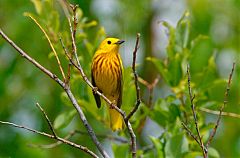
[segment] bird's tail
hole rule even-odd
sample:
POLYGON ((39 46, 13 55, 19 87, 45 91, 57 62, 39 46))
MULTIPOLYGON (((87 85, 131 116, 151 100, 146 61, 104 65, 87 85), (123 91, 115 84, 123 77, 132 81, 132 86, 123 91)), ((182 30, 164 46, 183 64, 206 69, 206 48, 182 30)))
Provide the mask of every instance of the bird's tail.
POLYGON ((114 109, 109 109, 110 119, 110 124, 112 131, 122 130, 124 127, 124 121, 122 116, 119 112, 114 109))

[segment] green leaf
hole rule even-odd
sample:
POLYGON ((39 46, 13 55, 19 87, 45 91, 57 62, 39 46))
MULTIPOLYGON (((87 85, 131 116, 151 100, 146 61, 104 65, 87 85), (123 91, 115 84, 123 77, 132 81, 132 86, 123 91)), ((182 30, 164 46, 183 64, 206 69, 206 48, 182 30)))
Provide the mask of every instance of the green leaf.
POLYGON ((194 158, 201 157, 202 156, 202 152, 196 152, 192 151, 187 153, 182 157, 185 158, 194 158))
POLYGON ((220 158, 220 156, 217 150, 211 147, 208 149, 209 158, 220 158))
POLYGON ((187 10, 180 19, 177 25, 176 35, 178 45, 179 44, 181 44, 181 46, 182 48, 186 48, 188 44, 189 41, 190 27, 189 13, 187 10))
POLYGON ((210 38, 206 36, 200 35, 193 41, 192 40, 191 54, 190 58, 190 62, 191 72, 201 72, 204 67, 207 67, 209 58, 212 56, 213 52, 213 44, 210 38))
POLYGON ((175 104, 171 104, 169 107, 169 115, 170 113, 169 121, 174 122, 175 121, 177 117, 180 117, 181 113, 180 109, 178 108, 180 107, 175 104))
POLYGON ((165 153, 167 158, 178 158, 178 157, 180 158, 184 152, 188 151, 188 145, 187 140, 184 136, 184 134, 179 134, 175 135, 168 139, 167 140, 165 148, 165 153))
POLYGON ((154 64, 158 71, 161 75, 161 76, 165 81, 166 83, 170 84, 170 78, 171 80, 170 76, 171 76, 169 72, 168 71, 168 70, 164 65, 163 61, 155 58, 148 57, 147 59, 146 57, 146 60, 150 61, 154 64))
POLYGON ((168 29, 169 33, 168 31, 168 43, 167 50, 168 56, 170 59, 174 57, 176 52, 176 46, 177 46, 175 42, 176 39, 175 28, 168 23, 169 22, 163 21, 162 24, 164 26, 168 29))
POLYGON ((91 21, 87 23, 84 24, 83 27, 87 28, 95 26, 98 24, 96 20, 92 20, 94 21, 91 21))
POLYGON ((157 155, 154 157, 163 158, 164 156, 163 149, 163 145, 161 141, 160 140, 160 139, 150 136, 149 136, 151 141, 152 141, 153 144, 157 152, 156 151, 157 155))
POLYGON ((117 144, 113 144, 114 157, 117 158, 126 158, 130 157, 129 149, 129 145, 127 144, 121 145, 117 144))
POLYGON ((71 121, 75 115, 76 114, 76 110, 74 108, 74 110, 62 113, 63 114, 58 115, 54 122, 54 128, 57 129, 61 129, 67 126, 71 121))
POLYGON ((150 113, 149 115, 151 119, 155 121, 160 125, 163 127, 166 127, 168 125, 169 117, 170 113, 169 115, 169 110, 168 105, 169 105, 165 100, 161 99, 160 99, 155 103, 154 108, 150 113))
POLYGON ((168 76, 171 76, 170 83, 170 85, 174 87, 175 86, 177 86, 182 78, 182 73, 181 62, 181 58, 179 53, 177 53, 174 57, 174 59, 173 60, 169 62, 168 70, 170 75, 168 76))
POLYGON ((32 4, 33 3, 37 13, 40 14, 41 14, 42 10, 42 5, 41 0, 31 0, 32 4))
POLYGON ((69 99, 66 93, 64 92, 62 92, 60 96, 61 100, 64 104, 64 105, 69 106, 73 107, 72 106, 72 104, 69 99))

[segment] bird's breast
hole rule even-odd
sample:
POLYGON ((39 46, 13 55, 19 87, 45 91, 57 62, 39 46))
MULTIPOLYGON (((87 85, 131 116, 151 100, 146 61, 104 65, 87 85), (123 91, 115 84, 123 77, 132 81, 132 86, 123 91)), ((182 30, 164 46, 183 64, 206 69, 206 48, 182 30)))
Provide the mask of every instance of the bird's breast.
POLYGON ((117 86, 119 85, 118 83, 121 79, 122 75, 121 74, 121 66, 118 57, 110 56, 110 57, 102 55, 103 56, 99 55, 94 58, 94 59, 92 67, 93 75, 96 85, 105 95, 110 95, 114 94, 118 91, 119 87, 117 86))

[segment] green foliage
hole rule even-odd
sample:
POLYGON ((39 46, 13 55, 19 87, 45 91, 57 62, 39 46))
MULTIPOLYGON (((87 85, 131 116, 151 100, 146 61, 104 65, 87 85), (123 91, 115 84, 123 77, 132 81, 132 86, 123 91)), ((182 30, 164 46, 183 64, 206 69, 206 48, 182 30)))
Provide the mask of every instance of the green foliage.
MULTIPOLYGON (((143 101, 140 105, 139 109, 130 120, 137 137, 137 156, 145 158, 151 157, 168 158, 194 158, 202 156, 201 148, 183 129, 181 123, 186 122, 191 131, 196 134, 188 93, 186 71, 187 64, 190 64, 191 84, 195 97, 194 102, 196 106, 197 116, 204 143, 206 142, 213 127, 216 118, 201 111, 201 108, 207 108, 211 110, 218 110, 223 101, 227 75, 229 70, 222 73, 225 69, 218 60, 222 55, 221 51, 232 50, 237 64, 230 93, 229 102, 226 111, 239 113, 239 89, 240 73, 239 62, 239 24, 236 20, 239 16, 239 2, 232 0, 223 3, 224 9, 214 4, 217 0, 212 2, 208 0, 186 1, 188 11, 184 12, 175 26, 166 21, 161 21, 160 26, 166 29, 167 44, 165 49, 166 58, 159 58, 154 56, 150 47, 154 39, 149 32, 156 20, 158 7, 153 7, 152 1, 142 1, 136 2, 127 0, 119 1, 113 13, 103 17, 90 9, 94 1, 75 1, 88 6, 81 5, 77 12, 78 25, 76 35, 78 57, 85 72, 90 79, 90 68, 92 57, 100 41, 106 37, 115 35, 121 38, 132 34, 141 33, 141 48, 139 52, 148 57, 138 64, 138 70, 145 73, 140 76, 150 82, 147 77, 151 78, 152 72, 144 72, 146 63, 152 63, 156 69, 156 74, 161 77, 158 85, 153 88, 153 101, 149 104, 149 89, 141 84, 141 95, 143 101), (228 30, 228 35, 219 39, 214 38, 215 30, 211 31, 215 22, 218 27, 222 26, 228 30), (105 22, 111 19, 111 27, 103 26, 102 18, 105 22), (218 23, 220 18, 230 22, 222 25, 218 23), (114 31, 106 36, 105 29, 114 31)), ((45 132, 50 132, 45 121, 33 106, 35 102, 40 102, 54 124, 54 127, 59 135, 64 136, 72 130, 77 129, 85 131, 84 127, 66 94, 31 65, 27 64, 14 53, 5 42, 0 40, 0 120, 11 120, 28 125, 45 132)), ((4 31, 9 32, 11 38, 38 61, 59 76, 61 76, 54 55, 44 35, 36 25, 26 17, 22 16, 24 12, 33 16, 45 30, 58 54, 65 73, 69 64, 59 41, 60 36, 68 51, 72 51, 70 31, 63 1, 40 0, 33 0, 20 3, 14 3, 2 0, 0 4, 0 15, 5 15, 3 11, 7 12, 6 16, 0 16, 4 31)), ((66 146, 61 146, 41 152, 37 149, 25 147, 25 143, 44 144, 54 143, 47 139, 8 128, 0 127, 0 157, 88 157, 84 153, 66 146)), ((128 131, 112 132, 109 127, 108 107, 104 105, 98 110, 91 89, 85 83, 74 67, 71 71, 71 88, 92 127, 96 133, 108 136, 119 136, 129 139, 128 131)), ((239 157, 240 153, 238 147, 240 130, 238 120, 224 118, 209 150, 209 158, 230 157, 239 157)), ((126 113, 130 112, 136 101, 136 95, 131 66, 125 66, 124 73, 123 101, 122 108, 126 113)), ((107 138, 101 138, 101 142, 107 143, 103 146, 117 158, 130 157, 129 144, 111 140, 107 138)), ((97 149, 87 135, 75 135, 71 140, 89 148, 97 153, 97 149)), ((123 50, 131 53, 132 48, 128 48, 123 50)), ((132 57, 128 53, 126 58, 132 57)))

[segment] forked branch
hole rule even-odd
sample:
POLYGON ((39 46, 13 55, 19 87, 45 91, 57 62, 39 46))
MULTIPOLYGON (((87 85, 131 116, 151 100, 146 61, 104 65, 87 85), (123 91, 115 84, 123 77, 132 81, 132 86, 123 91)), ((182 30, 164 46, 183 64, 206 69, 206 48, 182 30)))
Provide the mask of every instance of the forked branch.
MULTIPOLYGON (((202 150, 203 156, 205 158, 209 157, 208 156, 208 148, 214 137, 216 133, 219 126, 222 115, 224 113, 223 111, 228 101, 228 99, 231 83, 233 74, 235 67, 235 63, 233 63, 231 72, 230 73, 224 96, 224 100, 223 104, 220 108, 220 111, 218 112, 218 116, 215 126, 210 134, 210 135, 207 142, 205 146, 202 140, 202 137, 200 133, 198 122, 196 114, 196 110, 193 102, 195 97, 196 96, 192 95, 191 82, 191 78, 189 64, 187 67, 188 85, 189 94, 191 105, 192 112, 194 119, 195 127, 197 132, 197 136, 195 136, 187 126, 182 121, 182 124, 184 128, 191 137, 198 143, 202 150)), ((209 112, 208 110, 207 112, 209 112)))
POLYGON ((11 40, 10 40, 6 34, 5 35, 1 29, 0 28, 0 33, 3 39, 4 39, 24 58, 30 62, 34 65, 44 73, 60 85, 64 90, 68 96, 74 107, 77 111, 80 118, 87 130, 90 136, 100 152, 104 158, 109 158, 108 154, 107 153, 103 148, 101 144, 98 140, 92 128, 89 124, 81 108, 78 104, 76 99, 72 93, 69 87, 54 74, 50 71, 44 67, 35 60, 32 58, 20 48, 11 40))
POLYGON ((51 122, 48 117, 47 115, 40 105, 37 102, 36 106, 40 109, 44 116, 47 121, 48 125, 50 129, 53 134, 53 135, 33 129, 30 128, 25 126, 15 124, 10 122, 0 121, 1 124, 3 124, 11 126, 18 128, 22 128, 23 129, 40 135, 56 140, 61 143, 66 144, 73 147, 81 150, 90 155, 91 157, 98 158, 98 156, 92 151, 86 147, 82 146, 83 145, 75 144, 75 143, 68 140, 67 141, 68 137, 64 138, 59 137, 55 132, 51 122))

